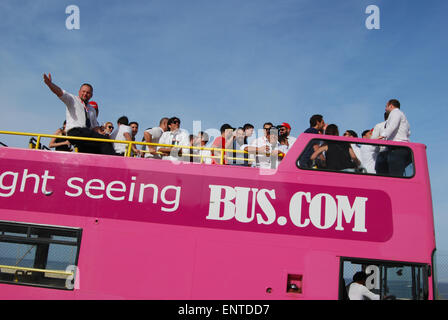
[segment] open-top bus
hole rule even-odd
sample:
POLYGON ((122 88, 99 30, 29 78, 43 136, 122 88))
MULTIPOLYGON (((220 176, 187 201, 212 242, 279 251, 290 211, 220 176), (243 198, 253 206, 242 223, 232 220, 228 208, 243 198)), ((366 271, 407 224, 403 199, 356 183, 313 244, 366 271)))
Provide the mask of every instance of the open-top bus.
POLYGON ((369 274, 368 287, 383 297, 393 296, 398 299, 435 299, 437 294, 434 270, 435 240, 431 193, 425 145, 416 143, 400 143, 306 134, 301 134, 275 170, 226 165, 210 165, 195 163, 5 147, 0 147, 0 299, 344 299, 347 295, 346 289, 355 271, 364 270, 369 274), (374 144, 392 148, 404 148, 409 151, 411 162, 402 177, 301 167, 299 158, 308 145, 327 140, 374 144))

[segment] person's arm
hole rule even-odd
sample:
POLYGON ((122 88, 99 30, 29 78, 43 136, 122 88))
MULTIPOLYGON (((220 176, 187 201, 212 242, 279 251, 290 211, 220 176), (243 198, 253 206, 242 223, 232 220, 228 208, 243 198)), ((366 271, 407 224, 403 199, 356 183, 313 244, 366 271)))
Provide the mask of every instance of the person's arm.
POLYGON ((63 90, 52 82, 51 74, 49 72, 48 77, 45 73, 43 76, 45 85, 46 84, 49 87, 52 92, 60 98, 63 94, 63 90))
MULTIPOLYGON (((148 131, 144 131, 144 138, 145 142, 150 143, 152 143, 152 134, 148 131)), ((150 153, 154 155, 156 154, 156 147, 152 145, 149 145, 148 148, 149 153, 150 153)))
POLYGON ((312 155, 311 154, 310 160, 315 160, 319 155, 325 151, 329 150, 328 149, 328 145, 323 145, 325 146, 322 146, 316 149, 312 155))
POLYGON ((371 300, 380 300, 380 296, 377 294, 375 294, 369 290, 364 286, 362 288, 361 294, 371 300))
MULTIPOLYGON (((70 146, 70 142, 67 140, 60 142, 55 142, 57 138, 53 137, 50 142, 49 145, 50 148, 55 148, 61 146, 66 145, 70 146)), ((56 135, 61 135, 62 137, 62 131, 63 130, 59 129, 53 134, 56 135)))
POLYGON ((353 147, 349 147, 349 150, 350 156, 354 163, 358 166, 362 165, 361 164, 361 163, 354 152, 352 148, 353 147))
POLYGON ((401 119, 401 115, 400 112, 393 112, 394 110, 389 113, 389 115, 388 119, 386 123, 386 127, 384 130, 382 134, 378 139, 388 139, 393 133, 397 131, 400 124, 401 119))

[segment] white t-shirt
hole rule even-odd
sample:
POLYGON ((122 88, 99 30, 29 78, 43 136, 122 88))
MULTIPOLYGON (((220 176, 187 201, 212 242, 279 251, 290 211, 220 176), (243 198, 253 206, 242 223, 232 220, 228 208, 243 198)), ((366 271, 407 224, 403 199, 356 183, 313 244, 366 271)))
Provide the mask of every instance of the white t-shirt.
POLYGON ((287 137, 289 146, 287 145, 283 145, 282 143, 279 147, 279 150, 284 153, 286 154, 293 145, 295 143, 296 139, 295 137, 289 136, 287 137))
MULTIPOLYGON (((173 132, 171 131, 164 132, 160 138, 159 141, 160 144, 176 145, 183 146, 190 146, 189 136, 187 132, 182 129, 180 129, 173 132)), ((171 156, 163 156, 162 159, 167 160, 179 160, 179 157, 170 155, 171 156)), ((188 148, 181 149, 183 154, 189 154, 189 151, 190 152, 188 148)), ((178 153, 176 152, 180 149, 172 149, 172 153, 173 155, 177 155, 178 153)), ((158 147, 158 149, 163 148, 167 148, 165 147, 158 147)))
MULTIPOLYGON (((63 101, 66 106, 66 129, 67 133, 70 129, 77 127, 86 128, 86 120, 85 105, 78 96, 69 93, 62 89, 63 95, 59 98, 63 101)), ((96 115, 89 115, 91 122, 94 119, 96 123, 96 115)), ((92 122, 90 126, 92 127, 92 122)))
POLYGON ((358 158, 361 162, 361 166, 365 168, 367 172, 367 173, 371 173, 375 174, 376 173, 375 166, 376 160, 378 153, 378 147, 373 145, 369 145, 361 144, 360 149, 360 158, 358 158))
MULTIPOLYGON (((256 154, 254 164, 254 166, 258 168, 269 169, 275 169, 277 168, 279 163, 279 159, 275 157, 269 156, 264 155, 266 154, 256 154)), ((279 144, 272 145, 268 142, 267 138, 263 136, 253 141, 250 145, 250 146, 259 148, 268 145, 269 149, 268 153, 270 153, 275 150, 279 150, 279 144)), ((241 148, 243 150, 245 146, 244 144, 241 148)))
POLYGON ((348 294, 350 300, 380 300, 380 296, 370 291, 364 286, 355 282, 349 285, 348 294))
MULTIPOLYGON (((122 140, 126 141, 126 139, 124 135, 124 133, 128 133, 132 138, 132 131, 131 127, 123 124, 119 124, 117 129, 113 132, 112 131, 111 138, 113 140, 122 140)), ((116 153, 125 153, 128 145, 129 144, 115 143, 113 145, 116 153)))
MULTIPOLYGON (((151 135, 151 143, 159 143, 161 137, 164 132, 162 128, 158 127, 156 127, 146 130, 145 131, 150 133, 151 135)), ((149 153, 145 153, 145 158, 153 158, 154 156, 153 154, 149 153)), ((145 150, 148 151, 149 151, 149 146, 145 146, 145 150)))

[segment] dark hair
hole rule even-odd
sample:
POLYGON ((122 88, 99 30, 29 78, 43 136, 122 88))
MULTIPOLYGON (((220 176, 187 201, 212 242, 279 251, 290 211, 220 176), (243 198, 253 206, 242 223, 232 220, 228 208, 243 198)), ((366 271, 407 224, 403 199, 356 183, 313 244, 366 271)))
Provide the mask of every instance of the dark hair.
POLYGON ((88 83, 84 83, 80 86, 80 90, 83 86, 87 86, 90 87, 90 88, 93 92, 93 86, 90 84, 88 83))
POLYGON ((327 135, 330 135, 339 136, 339 133, 337 125, 333 124, 329 124, 331 125, 328 125, 325 131, 326 136, 327 135))
POLYGON ((209 140, 209 135, 205 132, 201 131, 200 130, 199 135, 201 135, 201 141, 208 142, 209 140))
POLYGON ((220 129, 221 134, 225 132, 227 129, 231 129, 234 130, 234 128, 230 125, 226 123, 227 124, 223 124, 220 129))
POLYGON ((129 121, 127 117, 125 116, 123 116, 121 117, 117 120, 118 125, 119 124, 129 125, 129 121))
POLYGON ((314 127, 318 124, 317 123, 322 121, 323 120, 323 116, 319 114, 315 114, 317 115, 313 115, 310 119, 310 127, 314 127))
POLYGON ((371 131, 372 130, 367 129, 369 130, 364 130, 362 133, 362 137, 364 137, 367 133, 371 131))
POLYGON ((139 126, 138 122, 133 121, 129 123, 129 126, 133 124, 136 124, 138 128, 139 126))
POLYGON ((346 132, 347 132, 353 137, 358 138, 358 136, 356 132, 352 130, 346 130, 346 132))
POLYGON ((172 124, 176 121, 177 121, 179 122, 179 126, 181 121, 180 120, 180 119, 176 117, 171 117, 173 118, 168 119, 168 126, 172 124))
POLYGON ((267 122, 263 124, 263 129, 265 125, 270 125, 272 128, 274 126, 271 122, 267 122))
POLYGON ((400 108, 400 102, 396 99, 392 99, 388 101, 387 105, 391 105, 395 107, 396 108, 400 108))
POLYGON ((248 123, 244 124, 243 129, 244 131, 248 129, 252 129, 255 127, 251 124, 248 123))
POLYGON ((367 275, 364 271, 360 271, 360 272, 355 273, 353 277, 353 281, 355 282, 364 281, 367 279, 367 275))

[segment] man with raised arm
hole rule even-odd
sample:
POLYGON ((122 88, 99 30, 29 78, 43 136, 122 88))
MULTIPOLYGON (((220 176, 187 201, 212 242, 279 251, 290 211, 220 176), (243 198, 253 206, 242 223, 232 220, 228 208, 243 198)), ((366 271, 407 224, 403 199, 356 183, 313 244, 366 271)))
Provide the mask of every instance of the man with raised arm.
MULTIPOLYGON (((95 138, 107 139, 108 137, 99 133, 100 128, 98 125, 95 112, 89 112, 89 101, 93 95, 93 87, 87 83, 82 84, 80 88, 77 96, 74 95, 67 92, 52 82, 51 74, 43 75, 44 82, 49 88, 66 106, 66 128, 68 136, 73 136, 95 138)), ((79 152, 87 153, 106 154, 115 155, 114 149, 111 143, 92 141, 72 140, 72 143, 77 147, 79 152)))

